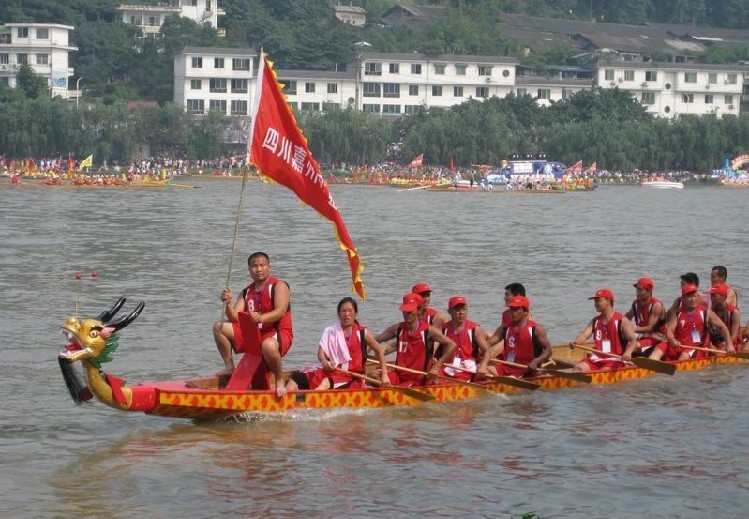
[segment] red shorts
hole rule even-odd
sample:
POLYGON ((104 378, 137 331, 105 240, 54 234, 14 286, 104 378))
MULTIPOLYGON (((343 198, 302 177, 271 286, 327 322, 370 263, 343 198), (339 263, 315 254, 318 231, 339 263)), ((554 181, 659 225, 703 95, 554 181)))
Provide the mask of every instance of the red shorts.
MULTIPOLYGON (((293 337, 292 334, 285 331, 280 331, 274 334, 270 334, 263 338, 271 337, 275 337, 279 344, 279 352, 281 357, 284 357, 289 350, 290 349, 293 337)), ((247 347, 247 343, 243 336, 240 324, 238 323, 232 323, 233 332, 234 334, 233 349, 235 353, 244 353, 247 347)))
POLYGON ((598 358, 599 359, 584 358, 581 362, 586 364, 591 371, 598 371, 608 369, 613 369, 628 366, 623 361, 615 358, 604 359, 598 358))
POLYGON ((395 369, 388 369, 388 375, 392 386, 408 387, 419 386, 423 386, 425 382, 425 376, 417 375, 399 371, 395 369))
POLYGON ((511 376, 520 378, 527 375, 527 370, 524 368, 516 368, 511 366, 503 365, 498 365, 494 366, 497 372, 498 376, 511 376))
MULTIPOLYGON (((678 360, 684 351, 685 352, 690 351, 689 346, 684 346, 678 347, 669 345, 666 341, 658 343, 655 347, 663 353, 663 360, 670 361, 678 360)), ((691 350, 690 358, 703 358, 708 356, 707 352, 696 350, 691 350)))

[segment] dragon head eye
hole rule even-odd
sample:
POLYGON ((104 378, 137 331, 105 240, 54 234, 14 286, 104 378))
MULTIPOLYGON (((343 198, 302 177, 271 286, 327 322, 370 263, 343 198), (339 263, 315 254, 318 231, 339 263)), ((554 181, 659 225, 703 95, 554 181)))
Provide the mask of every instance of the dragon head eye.
POLYGON ((93 339, 97 338, 99 336, 100 332, 100 330, 96 329, 92 329, 89 333, 89 337, 93 339))

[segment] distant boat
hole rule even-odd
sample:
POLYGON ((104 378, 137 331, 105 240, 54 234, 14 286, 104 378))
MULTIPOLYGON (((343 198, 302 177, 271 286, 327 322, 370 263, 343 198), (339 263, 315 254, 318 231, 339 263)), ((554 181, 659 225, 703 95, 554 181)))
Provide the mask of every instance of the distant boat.
POLYGON ((645 181, 641 182, 641 186, 647 187, 663 189, 683 189, 685 185, 681 182, 667 181, 645 181))

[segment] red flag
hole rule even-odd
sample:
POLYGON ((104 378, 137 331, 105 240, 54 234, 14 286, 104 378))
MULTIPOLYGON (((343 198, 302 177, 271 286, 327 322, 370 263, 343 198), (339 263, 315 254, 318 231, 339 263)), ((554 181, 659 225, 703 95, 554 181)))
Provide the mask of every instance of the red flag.
POLYGON ((582 172, 583 168, 582 160, 580 160, 570 167, 565 169, 565 173, 573 173, 582 172))
POLYGON ((452 156, 450 156, 449 171, 454 172, 455 169, 453 160, 452 156))
POLYGON ((336 205, 322 176, 319 167, 307 146, 306 140, 298 126, 287 104, 270 63, 264 55, 258 71, 257 88, 255 95, 253 124, 251 129, 248 150, 249 158, 258 168, 263 175, 289 188, 306 204, 310 206, 327 219, 333 222, 340 247, 346 251, 351 270, 353 289, 363 300, 366 296, 361 274, 363 267, 360 263, 358 254, 336 205))
POLYGON ((585 173, 596 173, 597 169, 597 164, 598 163, 594 162, 589 165, 589 166, 585 171, 585 173))
POLYGON ((422 153, 418 155, 408 164, 407 168, 416 168, 421 166, 423 161, 424 154, 422 153))

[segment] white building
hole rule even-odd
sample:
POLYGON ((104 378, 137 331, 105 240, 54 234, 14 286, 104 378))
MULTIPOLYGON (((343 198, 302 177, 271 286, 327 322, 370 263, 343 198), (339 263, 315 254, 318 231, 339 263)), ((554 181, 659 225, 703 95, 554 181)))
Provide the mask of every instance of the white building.
POLYGON ((297 70, 281 69, 276 71, 277 79, 284 87, 283 92, 286 96, 288 104, 295 108, 306 111, 327 111, 333 107, 343 109, 354 106, 356 94, 355 90, 356 86, 353 71, 336 72, 332 71, 304 70, 297 70))
POLYGON ((59 96, 65 99, 78 96, 78 92, 68 90, 68 78, 74 75, 74 69, 69 67, 69 53, 79 50, 69 44, 69 34, 75 27, 66 25, 41 23, 8 23, 0 28, 0 84, 11 87, 16 87, 17 74, 22 64, 27 64, 33 68, 36 73, 45 78, 52 91, 52 96, 59 96))
POLYGON ((187 47, 174 57, 174 102, 185 109, 188 113, 199 115, 204 114, 208 111, 217 111, 227 115, 242 116, 249 116, 252 94, 254 87, 253 78, 257 53, 251 49, 187 47))
POLYGON ((600 62, 596 74, 597 84, 604 88, 619 88, 628 91, 655 115, 665 117, 688 114, 700 115, 713 113, 719 116, 729 114, 737 116, 740 112, 740 105, 745 83, 749 81, 749 66, 736 64, 730 65, 684 63, 641 63, 623 62, 600 62))
POLYGON ((349 6, 337 4, 334 8, 335 17, 340 21, 346 24, 358 27, 363 27, 366 23, 366 10, 361 7, 350 5, 349 6))
POLYGON ((144 36, 151 36, 158 33, 168 15, 178 15, 192 20, 200 24, 206 24, 218 30, 218 16, 224 15, 225 11, 217 6, 217 0, 173 0, 169 3, 164 5, 155 5, 124 4, 116 7, 116 21, 138 26, 143 32, 144 36))

